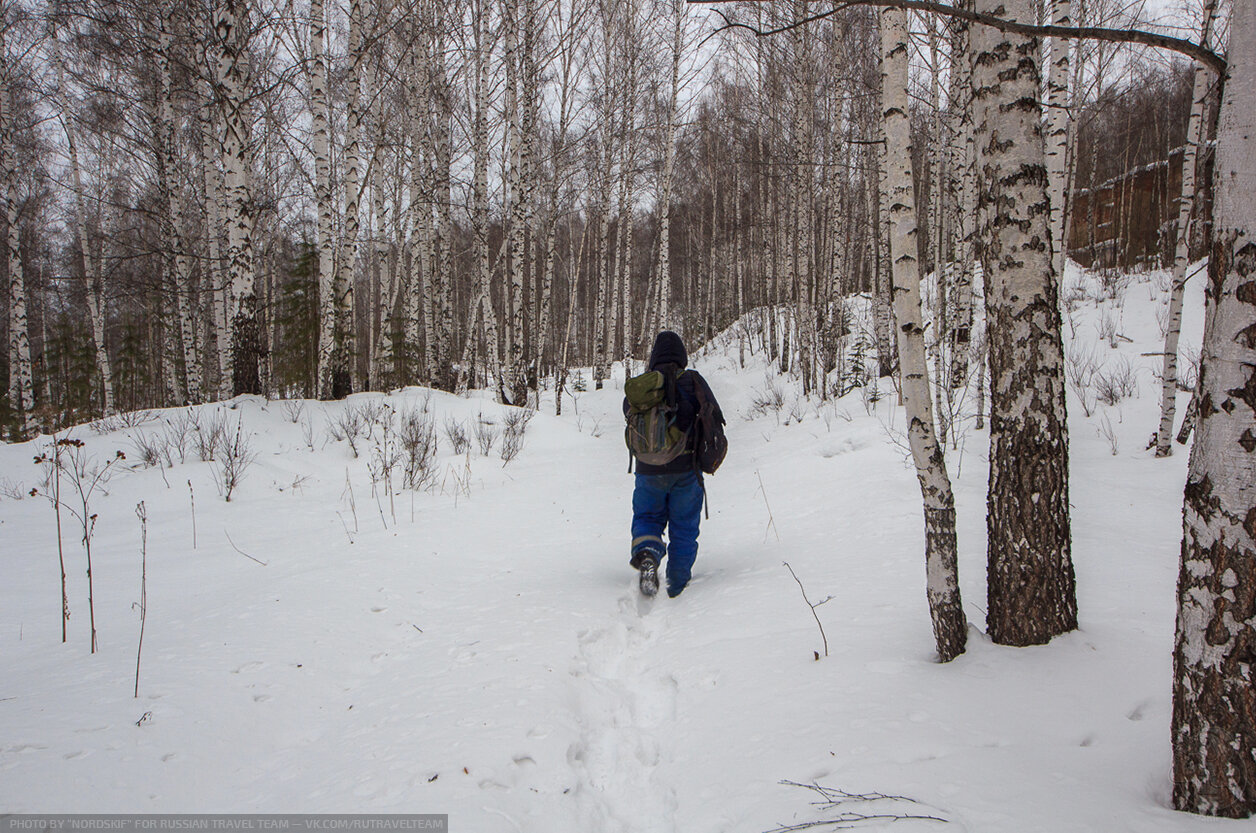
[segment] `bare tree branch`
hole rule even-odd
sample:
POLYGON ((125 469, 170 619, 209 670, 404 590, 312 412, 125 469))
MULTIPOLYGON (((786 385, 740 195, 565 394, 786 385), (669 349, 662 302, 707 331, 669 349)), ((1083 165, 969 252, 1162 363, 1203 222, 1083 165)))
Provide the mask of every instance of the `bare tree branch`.
MULTIPOLYGON (((1135 43, 1173 51, 1187 56, 1207 66, 1219 75, 1224 75, 1227 65, 1226 60, 1214 52, 1189 40, 1138 30, 1126 30, 1101 27, 1068 27, 1030 24, 1007 20, 927 0, 845 0, 832 9, 774 29, 762 30, 750 25, 731 21, 721 14, 726 22, 720 29, 739 28, 751 31, 758 36, 770 36, 823 19, 850 8, 864 6, 907 9, 937 14, 991 27, 1003 31, 1032 36, 1095 40, 1117 43, 1135 43)), ((724 2, 728 0, 687 0, 691 5, 706 5, 724 2)))

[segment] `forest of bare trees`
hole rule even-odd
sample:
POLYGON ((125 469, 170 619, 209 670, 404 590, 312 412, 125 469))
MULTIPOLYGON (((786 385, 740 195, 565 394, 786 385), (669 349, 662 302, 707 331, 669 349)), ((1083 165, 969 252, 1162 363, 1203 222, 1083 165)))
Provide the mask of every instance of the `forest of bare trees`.
MULTIPOLYGON (((859 291, 874 297, 884 373, 893 355, 881 129, 877 10, 865 7, 800 26, 815 10, 809 2, 722 4, 720 14, 679 0, 591 3, 389 0, 274 5, 259 1, 155 5, 124 2, 4 4, 3 129, 8 228, 7 396, 1 416, 14 435, 128 409, 208 401, 241 393, 329 398, 410 384, 493 386, 505 401, 522 403, 530 390, 561 384, 568 366, 592 366, 599 382, 610 364, 639 354, 651 330, 673 325, 700 341, 750 311, 775 306, 791 315, 764 317, 766 349, 811 392, 825 397, 846 323, 832 300, 859 291)), ((922 271, 946 263, 946 373, 957 385, 967 373, 975 184, 967 171, 965 74, 949 68, 966 60, 967 26, 926 14, 912 19, 910 117, 922 271)), ((1183 142, 1189 94, 1163 97, 1145 91, 1182 86, 1185 63, 1136 61, 1127 47, 1082 43, 1052 90, 1066 102, 1058 188, 1084 188, 1114 171, 1162 157, 1183 142), (1123 150, 1099 156, 1090 149, 1115 140, 1123 150)), ((1123 26, 1114 4, 1090 3, 1087 23, 1123 26)))
MULTIPOLYGON (((0 31, 0 144, 6 209, 5 431, 14 438, 122 411, 254 395, 329 399, 418 383, 452 391, 488 387, 506 404, 536 404, 538 390, 557 390, 560 408, 570 368, 589 368, 599 388, 618 362, 630 366, 663 326, 698 344, 734 323, 809 395, 826 398, 898 371, 925 508, 930 602, 940 657, 962 653, 966 631, 956 575, 955 511, 944 455, 958 391, 974 384, 991 434, 988 528, 989 637, 1001 645, 1039 644, 1078 626, 1069 522, 1068 449, 1059 290, 1068 242, 1079 223, 1099 224, 1097 189, 1139 167, 1184 158, 1177 212, 1154 231, 1157 262, 1178 269, 1210 244, 1211 191, 1193 186, 1224 161, 1242 171, 1251 149, 1210 139, 1250 106, 1248 67, 1227 68, 1241 83, 1221 98, 1223 35, 1210 0, 1174 53, 1112 0, 957 0, 952 4, 883 0, 834 9, 809 1, 695 3, 678 0, 204 0, 187 4, 130 0, 4 2, 0 31), (843 300, 859 293, 871 304, 876 367, 838 369, 852 333, 843 300), (920 316, 921 278, 934 275, 928 336, 920 316), (976 304, 985 305, 985 332, 972 324, 976 304)), ((1238 544, 1217 544, 1217 512, 1251 470, 1211 469, 1193 457, 1186 537, 1224 572, 1236 547, 1251 553, 1252 517, 1232 511, 1238 544)), ((1197 711, 1244 694, 1210 693, 1217 664, 1201 661, 1199 627, 1223 619, 1225 587, 1195 588, 1180 604, 1179 661, 1192 666, 1197 711)), ((1229 189, 1216 224, 1230 235, 1214 247, 1214 283, 1243 278, 1251 271, 1250 203, 1229 189)), ((1218 416, 1221 399, 1251 402, 1251 379, 1221 383, 1206 362, 1197 394, 1201 437, 1254 449, 1256 441, 1218 416)), ((1256 805, 1251 791, 1227 803, 1209 783, 1218 764, 1190 758, 1190 728, 1181 716, 1179 767, 1204 785, 1179 788, 1179 807, 1233 816, 1256 805)), ((1211 306, 1254 298, 1247 284, 1210 298, 1208 340, 1237 315, 1211 306)), ((1250 656, 1251 599, 1226 656, 1250 656)), ((1251 12, 1238 3, 1224 21, 1250 42, 1251 12)), ((1172 432, 1173 367, 1165 367, 1167 429, 1172 432)), ((1238 759, 1254 746, 1239 726, 1238 759)))

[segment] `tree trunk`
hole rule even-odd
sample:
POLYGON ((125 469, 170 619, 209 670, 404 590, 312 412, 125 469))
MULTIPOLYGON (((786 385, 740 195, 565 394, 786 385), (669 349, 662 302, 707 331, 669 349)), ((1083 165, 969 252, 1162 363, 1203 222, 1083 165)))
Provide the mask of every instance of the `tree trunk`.
POLYGON ((231 287, 222 267, 220 238, 222 226, 222 191, 218 161, 221 157, 217 141, 221 122, 221 110, 211 90, 206 98, 207 114, 202 127, 202 160, 205 189, 207 250, 206 276, 211 298, 212 316, 217 351, 218 383, 217 398, 226 400, 232 396, 231 366, 231 329, 229 325, 229 311, 232 305, 231 287))
MULTIPOLYGON (((978 149, 979 213, 983 228, 977 237, 986 285, 987 328, 991 379, 991 441, 988 504, 988 632, 995 643, 1015 645, 1039 644, 1077 627, 1074 569, 1072 564, 1068 498, 1068 451, 1058 290, 1050 256, 1047 183, 1040 103, 1039 43, 1035 39, 980 26, 972 30, 974 118, 978 149)), ((977 12, 1005 12, 1010 20, 1030 20, 1031 0, 977 0, 977 12)))
POLYGON ((445 47, 445 9, 442 0, 433 0, 432 92, 435 124, 434 154, 435 168, 435 262, 433 269, 434 286, 430 303, 433 309, 433 331, 429 375, 434 385, 443 390, 452 391, 456 384, 451 361, 454 332, 454 304, 452 270, 452 134, 453 108, 452 91, 446 70, 445 47))
POLYGON ((1256 8, 1250 3, 1234 3, 1230 25, 1230 58, 1217 143, 1214 236, 1206 301, 1197 433, 1190 459, 1185 496, 1174 664, 1174 700, 1172 724, 1175 808, 1197 813, 1242 819, 1256 813, 1256 690, 1252 677, 1256 643, 1256 480, 1256 268, 1256 110, 1256 8))
MULTIPOLYGON (((951 286, 953 319, 950 331, 951 369, 951 384, 954 389, 963 389, 967 384, 972 343, 973 282, 976 200, 975 181, 975 147, 971 101, 970 33, 966 22, 955 20, 953 24, 950 99, 959 123, 955 154, 958 159, 952 170, 952 182, 955 194, 954 236, 957 262, 951 286)), ((960 0, 964 8, 971 7, 971 0, 960 0)))
POLYGON ((313 132, 312 141, 315 165, 314 187, 317 217, 318 289, 318 328, 317 397, 324 400, 335 399, 333 379, 337 318, 334 225, 335 206, 331 187, 330 116, 325 48, 326 20, 323 0, 311 0, 310 23, 310 101, 313 132))
POLYGON ((74 111, 70 106, 70 94, 67 88, 60 42, 54 30, 51 34, 53 59, 57 80, 57 100, 66 137, 75 201, 75 230, 79 252, 79 264, 85 281, 88 285, 88 301, 95 349, 97 369, 101 377, 103 414, 109 416, 116 410, 113 376, 106 340, 107 311, 105 278, 103 270, 91 253, 91 243, 88 238, 88 218, 85 193, 77 148, 77 133, 74 111))
POLYGON ((350 0, 348 21, 349 25, 347 75, 345 80, 348 93, 346 113, 344 168, 344 186, 345 190, 343 234, 333 293, 335 304, 335 333, 332 363, 332 399, 342 399, 357 389, 355 297, 356 271, 360 230, 360 206, 363 189, 361 146, 364 117, 362 97, 363 46, 362 21, 363 17, 362 0, 350 0))
POLYGON ((890 163, 887 173, 886 189, 891 215, 891 254, 903 396, 909 419, 908 436, 924 503, 927 592, 938 654, 943 661, 951 660, 965 650, 967 627, 962 607, 958 579, 954 499, 941 448, 935 438, 920 301, 920 277, 917 256, 917 225, 911 170, 912 153, 908 112, 908 55, 907 12, 887 8, 882 11, 883 92, 886 145, 890 163))
POLYGON ((160 184, 166 212, 163 222, 168 247, 167 266, 170 270, 168 285, 174 298, 177 320, 165 322, 165 326, 173 330, 176 324, 179 333, 184 372, 178 383, 188 402, 195 404, 202 401, 202 368, 196 344, 196 319, 193 303, 194 293, 191 258, 187 249, 184 231, 183 199, 176 182, 177 161, 179 157, 177 143, 177 127, 174 112, 172 73, 173 39, 168 27, 174 12, 171 6, 164 4, 158 23, 158 45, 157 54, 159 74, 158 113, 158 141, 160 184))
MULTIPOLYGON (((490 153, 488 124, 489 90, 488 67, 491 49, 487 0, 477 0, 473 4, 474 27, 473 84, 474 105, 473 128, 473 180, 472 233, 477 271, 479 299, 477 305, 481 308, 484 332, 487 339, 488 365, 496 373, 500 360, 497 319, 492 300, 489 242, 488 166, 490 153)), ((469 341, 476 341, 475 331, 468 327, 467 336, 469 341)))
MULTIPOLYGON (((1212 76, 1203 64, 1197 63, 1195 67, 1193 98, 1182 161, 1181 192, 1179 197, 1173 272, 1169 301, 1169 315, 1165 338, 1161 382, 1161 416, 1156 438, 1156 457, 1171 456, 1177 389, 1177 358, 1185 284, 1190 255, 1191 223, 1196 199, 1196 162, 1199 149, 1205 139, 1203 114, 1212 76)), ((1216 7, 1216 0, 1206 0, 1201 43, 1208 45, 1216 7)))
POLYGON ((214 24, 219 44, 219 79, 222 92, 223 122, 220 149, 226 173, 226 199, 228 244, 226 256, 233 303, 231 309, 232 395, 261 394, 261 333, 257 313, 253 248, 253 223, 251 183, 250 123, 248 85, 248 38, 250 29, 248 0, 218 0, 214 10, 214 24))
MULTIPOLYGON (((1054 270, 1058 281, 1063 279, 1066 257, 1064 233, 1068 201, 1067 182, 1067 160, 1071 119, 1069 109, 1069 72, 1071 44, 1063 38, 1055 37, 1050 39, 1048 56, 1046 160, 1050 201, 1050 228, 1054 270)), ((1051 0, 1049 17, 1051 25, 1066 27, 1072 25, 1072 0, 1051 0)))
POLYGON ((21 253, 19 176, 13 120, 14 114, 13 77, 3 30, 0 29, 0 136, 0 162, 3 166, 3 192, 5 204, 9 310, 9 399, 11 407, 19 415, 21 432, 24 436, 30 432, 34 404, 32 367, 27 315, 27 299, 21 253))

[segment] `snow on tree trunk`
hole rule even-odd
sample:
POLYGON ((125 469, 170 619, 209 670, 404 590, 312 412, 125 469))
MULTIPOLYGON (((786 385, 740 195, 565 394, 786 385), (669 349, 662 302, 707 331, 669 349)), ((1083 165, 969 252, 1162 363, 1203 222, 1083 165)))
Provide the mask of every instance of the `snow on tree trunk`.
POLYGON ((912 180, 912 154, 908 108, 908 55, 907 12, 895 8, 882 11, 883 93, 886 145, 889 162, 885 187, 891 215, 891 252, 894 306, 897 320, 903 396, 909 419, 908 437, 923 499, 926 539, 927 592, 938 654, 945 662, 965 651, 967 631, 958 582, 954 499, 942 452, 935 436, 921 310, 919 263, 917 259, 917 222, 912 180))
POLYGON ((1230 23, 1229 69, 1219 127, 1216 157, 1214 241, 1210 258, 1200 376, 1197 434, 1190 458, 1185 494, 1174 664, 1174 700, 1172 721, 1174 804, 1180 810, 1226 817, 1247 817, 1256 812, 1256 611, 1256 396, 1256 107, 1256 5, 1235 2, 1230 23))
MULTIPOLYGON (((1050 41, 1048 54, 1046 159, 1050 200, 1050 226, 1054 270, 1058 280, 1062 278, 1066 259, 1065 222, 1068 198, 1067 189, 1067 165, 1070 125, 1069 98, 1069 72, 1071 42, 1054 36, 1050 41)), ((1065 27, 1072 25, 1072 0, 1051 0, 1049 18, 1050 25, 1065 27)))
MULTIPOLYGON (((1072 564, 1068 498, 1068 457, 1060 315, 1056 277, 1052 268, 1044 142, 1041 123, 1039 41, 983 26, 972 29, 974 120, 978 151, 979 217, 978 249, 984 275, 991 382, 991 441, 988 504, 988 632, 995 643, 1015 645, 1039 644, 1077 627, 1074 569, 1072 564)), ((1031 20, 1031 0, 977 0, 976 11, 1017 20, 1031 20)))
MULTIPOLYGON (((1161 378, 1161 416, 1156 438, 1156 457, 1171 456, 1178 379, 1177 364, 1183 302, 1191 239, 1191 222, 1196 196, 1196 159, 1204 138, 1204 112, 1212 74, 1202 63, 1196 63, 1194 70, 1193 101, 1189 119, 1183 156, 1172 283, 1170 288, 1168 325, 1166 330, 1161 378)), ((1213 21, 1216 11, 1216 0, 1205 2, 1201 44, 1208 45, 1213 21)))
POLYGON ((214 9, 214 24, 219 47, 219 78, 222 95, 223 118, 220 150, 226 173, 225 193, 228 245, 226 255, 232 302, 230 313, 231 345, 232 395, 261 394, 261 334, 258 319, 252 242, 253 224, 250 161, 250 122, 247 83, 249 17, 248 0, 219 0, 214 9))

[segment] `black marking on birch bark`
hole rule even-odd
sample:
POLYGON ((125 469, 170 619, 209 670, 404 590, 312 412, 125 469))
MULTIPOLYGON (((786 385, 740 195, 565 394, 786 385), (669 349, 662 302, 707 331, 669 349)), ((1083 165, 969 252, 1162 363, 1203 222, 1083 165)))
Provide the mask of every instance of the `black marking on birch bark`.
MULTIPOLYGON (((1235 252, 1233 262, 1233 269, 1240 277, 1245 278, 1256 272, 1256 243, 1246 242, 1235 252)), ((1240 236, 1235 231, 1232 240, 1240 236)))
POLYGON ((1243 387, 1229 390, 1227 394, 1236 398, 1243 402, 1254 412, 1256 412, 1256 368, 1247 367, 1248 374, 1243 387))
POLYGON ((1227 610, 1227 601, 1224 597, 1217 595, 1213 616, 1205 631, 1205 640, 1210 646, 1217 647, 1224 646, 1230 642, 1231 635, 1225 623, 1225 614, 1227 610))
POLYGON ((1199 399, 1198 418, 1201 421, 1219 413, 1219 409, 1214 405, 1211 392, 1205 394, 1199 399))
POLYGON ((1187 505, 1207 523, 1211 523, 1213 519, 1220 510, 1220 500, 1213 495, 1213 485, 1211 479, 1205 474, 1201 480, 1194 481, 1188 480, 1184 490, 1184 495, 1187 505))
MULTIPOLYGON (((1256 538, 1256 507, 1252 507, 1247 513, 1244 519, 1243 527, 1249 537, 1256 538)), ((1256 588, 1252 588, 1255 593, 1256 588)))
POLYGON ((1239 301, 1248 304, 1256 305, 1256 281, 1250 281, 1240 285, 1235 291, 1235 298, 1239 301))
POLYGON ((1225 280, 1230 273, 1235 254, 1233 244, 1237 237, 1236 231, 1225 234, 1219 235, 1214 243, 1208 269, 1208 283, 1206 287, 1206 292, 1209 301, 1215 304, 1220 302, 1225 280))
POLYGON ((1250 428, 1244 431, 1238 441, 1241 447, 1249 454, 1256 450, 1256 437, 1250 428))

